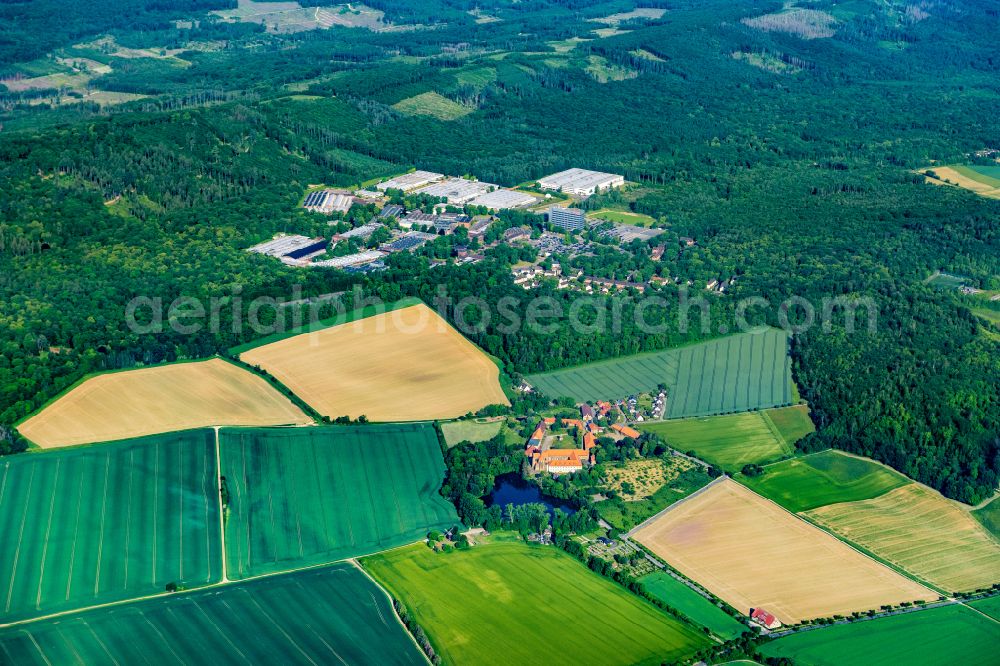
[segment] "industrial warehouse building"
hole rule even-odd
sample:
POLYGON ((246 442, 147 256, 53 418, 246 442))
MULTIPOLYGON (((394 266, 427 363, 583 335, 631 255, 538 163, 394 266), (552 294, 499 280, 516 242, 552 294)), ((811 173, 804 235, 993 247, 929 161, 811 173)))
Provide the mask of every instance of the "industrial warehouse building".
POLYGON ((422 187, 434 182, 444 179, 444 174, 418 170, 379 183, 376 187, 379 191, 394 190, 400 190, 406 192, 422 187))
POLYGON ((321 254, 326 251, 329 242, 324 238, 311 238, 300 235, 279 235, 273 239, 251 247, 247 251, 253 253, 262 254, 286 260, 302 260, 321 254))
POLYGON ((497 189, 497 190, 483 194, 470 201, 470 205, 482 206, 492 210, 498 210, 518 208, 532 205, 539 200, 534 197, 526 193, 505 189, 497 189))
POLYGON ((445 199, 451 205, 463 205, 482 195, 497 189, 498 185, 476 181, 472 181, 459 178, 450 178, 417 189, 416 193, 445 199))
POLYGON ((560 191, 567 194, 584 197, 590 196, 597 192, 625 185, 624 176, 576 168, 572 168, 567 170, 541 178, 538 182, 541 189, 546 190, 560 191))
POLYGON ((311 267, 321 267, 342 268, 359 265, 372 262, 386 256, 383 252, 372 250, 314 262, 308 265, 311 267))
POLYGON ((348 212, 354 201, 352 197, 344 193, 339 193, 332 190, 323 190, 314 192, 308 194, 304 200, 303 207, 308 210, 325 214, 329 214, 335 212, 348 212))
POLYGON ((548 216, 548 220, 551 225, 569 231, 576 231, 582 229, 586 226, 586 219, 584 211, 574 208, 566 208, 555 206, 549 209, 548 216))

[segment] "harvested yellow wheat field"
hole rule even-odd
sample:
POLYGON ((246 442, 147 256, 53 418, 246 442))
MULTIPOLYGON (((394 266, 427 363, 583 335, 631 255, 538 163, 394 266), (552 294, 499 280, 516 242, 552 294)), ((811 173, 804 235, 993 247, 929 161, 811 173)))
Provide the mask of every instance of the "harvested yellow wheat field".
POLYGON ((937 493, 916 484, 910 484, 873 499, 829 505, 809 511, 804 514, 842 536, 918 577, 947 591, 966 591, 988 586, 1000 581, 1000 546, 969 512, 937 493))
POLYGON ((822 617, 880 608, 884 604, 936 598, 937 594, 875 561, 728 478, 683 502, 634 534, 637 539, 670 564, 742 612, 754 608, 764 608, 786 624, 822 617))
POLYGON ((261 378, 224 360, 212 359, 205 361, 175 364, 104 374, 88 379, 24 422, 18 428, 22 435, 42 448, 49 448, 122 439, 204 426, 255 426, 311 423, 310 419, 295 405, 261 378))
POLYGON ((418 304, 317 331, 302 334, 244 352, 240 358, 245 362, 265 369, 321 414, 334 418, 344 415, 356 418, 363 414, 371 421, 399 421, 453 418, 492 404, 509 404, 499 384, 499 369, 490 359, 427 306, 418 304))

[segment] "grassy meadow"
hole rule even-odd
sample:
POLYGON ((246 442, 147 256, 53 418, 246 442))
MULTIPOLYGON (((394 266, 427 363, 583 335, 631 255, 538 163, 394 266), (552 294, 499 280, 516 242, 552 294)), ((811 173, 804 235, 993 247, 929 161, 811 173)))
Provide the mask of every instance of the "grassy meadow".
POLYGON ((874 620, 827 627, 785 637, 765 644, 759 650, 767 657, 788 657, 798 664, 808 664, 812 666, 895 666, 902 664, 925 666, 951 666, 955 664, 997 664, 997 646, 1000 642, 1000 624, 960 605, 953 605, 874 620))
POLYGON ((0 463, 0 573, 0 621, 14 621, 107 602, 164 592, 168 582, 193 587, 221 579, 221 541, 213 430, 200 430, 63 450, 6 457, 0 463))
POLYGON ((1000 540, 1000 498, 996 498, 982 507, 971 512, 974 518, 980 522, 996 539, 1000 540))
POLYGON ((489 440, 499 434, 504 425, 502 420, 486 422, 478 422, 474 420, 464 420, 442 423, 440 426, 447 445, 451 447, 466 441, 471 442, 480 442, 489 440))
POLYGON ((144 664, 327 663, 424 666, 426 661, 395 616, 389 598, 352 564, 334 566, 109 608, 104 608, 0 631, 0 662, 16 664, 144 664))
POLYGON ((435 431, 430 424, 401 424, 283 429, 224 429, 220 435, 222 466, 231 496, 226 527, 228 576, 233 579, 303 567, 361 555, 418 541, 431 529, 447 529, 459 522, 453 506, 438 494, 445 467, 435 431))
POLYGON ((835 503, 871 499, 911 482, 906 477, 877 463, 847 455, 834 450, 828 450, 818 453, 765 466, 763 475, 756 477, 741 476, 740 481, 762 495, 771 499, 793 512, 800 512, 835 503))
POLYGON ((639 579, 646 591, 658 599, 678 610, 691 620, 709 629, 718 636, 726 640, 734 638, 749 630, 746 624, 737 620, 700 594, 664 571, 659 571, 646 575, 639 579))
POLYGON ((602 519, 621 530, 628 531, 679 500, 684 498, 708 484, 711 479, 702 468, 683 458, 675 458, 666 462, 669 468, 666 474, 666 479, 662 486, 649 496, 637 499, 628 499, 621 497, 600 501, 594 505, 602 519))
POLYGON ((709 644, 706 636, 596 574, 555 547, 534 547, 518 542, 496 542, 446 554, 436 553, 421 544, 362 559, 362 566, 404 605, 428 635, 434 648, 446 664, 520 663, 571 664, 657 664, 681 660, 709 644))

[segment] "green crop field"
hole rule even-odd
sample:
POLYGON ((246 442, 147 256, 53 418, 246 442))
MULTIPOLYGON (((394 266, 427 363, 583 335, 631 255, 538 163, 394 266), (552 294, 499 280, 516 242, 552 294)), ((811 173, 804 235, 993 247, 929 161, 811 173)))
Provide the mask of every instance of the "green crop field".
POLYGON ((221 546, 214 435, 211 429, 168 434, 72 449, 7 457, 0 462, 0 587, 0 622, 9 622, 129 598, 163 592, 169 582, 195 587, 221 579, 221 546))
POLYGON ((644 576, 639 579, 646 591, 658 599, 666 603, 700 625, 708 628, 717 635, 727 640, 737 637, 749 628, 684 583, 679 581, 668 573, 661 571, 644 576))
POLYGON ((571 397, 577 402, 620 398, 654 389, 662 383, 668 386, 667 418, 705 416, 787 405, 794 401, 786 333, 772 328, 758 333, 743 333, 679 348, 624 357, 528 376, 528 381, 546 395, 553 397, 571 397))
POLYGON ((793 512, 805 511, 830 504, 874 498, 911 482, 906 477, 876 463, 846 455, 834 450, 829 450, 819 453, 766 466, 763 475, 758 477, 741 477, 740 481, 760 494, 773 500, 793 512))
POLYGON ((747 463, 762 463, 779 459, 792 454, 792 449, 779 434, 777 429, 763 411, 748 413, 647 423, 639 426, 640 430, 653 433, 662 437, 673 447, 683 452, 693 451, 696 456, 729 471, 737 471, 747 463))
POLYGON ((0 663, 49 665, 60 664, 257 663, 400 664, 422 665, 427 663, 395 616, 388 597, 359 570, 348 563, 317 569, 86 612, 0 631, 0 663))
POLYGON ((974 601, 968 602, 968 605, 1000 622, 1000 596, 994 596, 974 601))
POLYGON ((996 498, 981 508, 971 512, 974 517, 995 537, 1000 541, 1000 498, 996 498))
POLYGON ((493 421, 483 423, 469 420, 441 423, 441 429, 447 445, 451 447, 466 441, 473 442, 482 442, 493 438, 500 432, 504 421, 493 421))
POLYGON ((677 620, 598 575, 555 547, 534 547, 518 542, 496 542, 446 554, 436 553, 421 544, 363 559, 362 565, 405 606, 427 634, 445 664, 526 663, 563 664, 656 664, 680 661, 708 644, 708 639, 696 629, 677 620))
POLYGON ((446 529, 459 522, 453 506, 437 493, 443 479, 445 465, 433 426, 424 424, 277 429, 223 429, 221 435, 222 466, 231 496, 226 530, 228 575, 232 579, 314 565, 374 552, 416 541, 431 529, 446 529))
POLYGON ((927 666, 950 666, 954 664, 997 664, 997 646, 1000 642, 1000 624, 958 604, 880 619, 828 627, 796 634, 768 643, 759 648, 761 653, 770 657, 789 657, 797 664, 816 666, 895 666, 901 664, 927 666))
POLYGON ((815 431, 815 426, 811 419, 808 406, 804 405, 796 405, 788 407, 766 410, 765 414, 787 445, 792 446, 798 441, 807 435, 815 431))

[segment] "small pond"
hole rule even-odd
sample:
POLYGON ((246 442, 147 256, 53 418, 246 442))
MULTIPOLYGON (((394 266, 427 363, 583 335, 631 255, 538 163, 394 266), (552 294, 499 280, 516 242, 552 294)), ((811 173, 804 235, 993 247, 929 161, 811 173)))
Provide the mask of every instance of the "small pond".
POLYGON ((568 514, 574 513, 575 509, 566 501, 543 494, 536 486, 525 481, 516 473, 508 473, 496 477, 494 490, 484 499, 486 506, 498 505, 502 507, 511 504, 517 506, 533 503, 544 504, 551 515, 556 507, 568 514))

